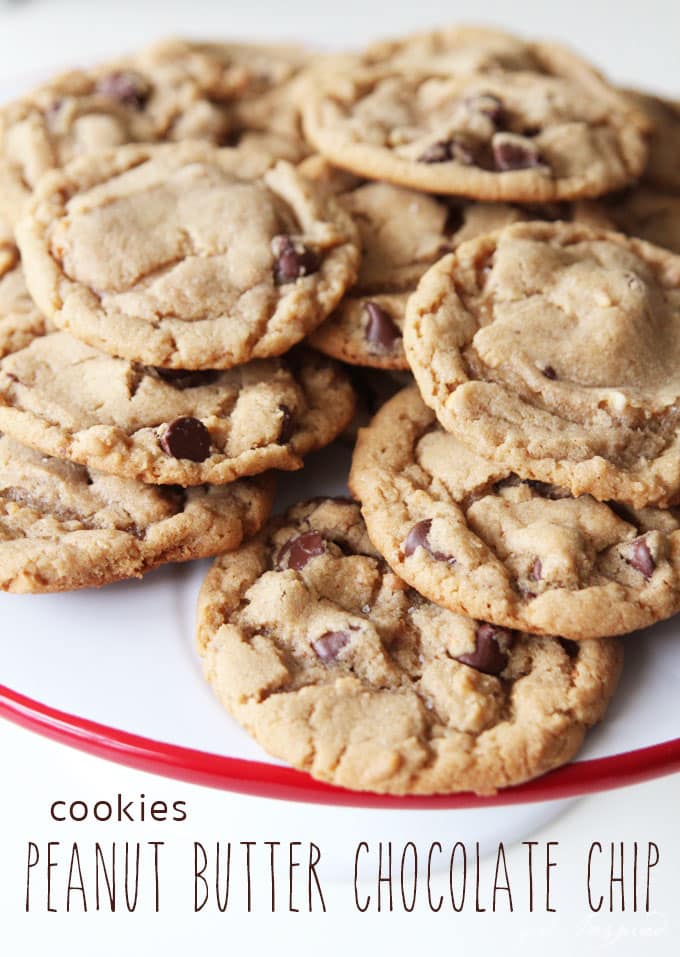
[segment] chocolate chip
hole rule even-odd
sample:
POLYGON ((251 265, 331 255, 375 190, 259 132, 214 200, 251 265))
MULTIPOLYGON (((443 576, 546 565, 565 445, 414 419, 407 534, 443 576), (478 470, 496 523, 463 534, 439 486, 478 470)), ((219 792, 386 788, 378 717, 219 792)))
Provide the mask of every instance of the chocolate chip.
POLYGON ((470 111, 480 113, 489 118, 497 128, 501 125, 504 115, 503 104, 501 100, 493 94, 487 93, 480 93, 466 98, 465 103, 470 111))
POLYGON ((418 547, 428 548, 428 535, 431 528, 432 519, 426 519, 420 521, 413 526, 404 542, 404 553, 405 557, 409 557, 414 554, 418 547))
POLYGON ((458 162, 464 165, 473 165, 475 161, 474 151, 470 144, 459 138, 451 138, 453 139, 436 141, 428 146, 418 158, 419 162, 430 164, 452 161, 458 162))
POLYGON ((215 370, 186 370, 161 368, 155 367, 154 371, 157 376, 165 382, 180 390, 209 385, 215 382, 219 376, 219 372, 215 370))
POLYGON ((429 534, 431 527, 432 519, 425 519, 415 524, 406 537, 403 548, 405 557, 409 557, 414 554, 418 547, 424 548, 435 560, 449 563, 451 565, 455 564, 455 559, 451 556, 437 550, 433 550, 429 541, 429 534))
POLYGON ((512 171, 538 167, 542 165, 541 157, 536 145, 529 140, 513 134, 498 133, 493 137, 492 147, 495 166, 498 171, 512 171))
POLYGON ((557 380, 557 374, 555 370, 551 365, 547 365, 541 370, 544 376, 551 380, 557 380))
POLYGON ((288 235, 278 235, 272 241, 272 250, 275 257, 274 276, 276 283, 280 285, 293 282, 302 277, 318 271, 321 263, 316 253, 311 250, 299 241, 295 241, 288 235))
POLYGON ((625 557, 625 561, 642 574, 646 580, 649 580, 656 568, 656 564, 644 536, 630 543, 630 549, 629 554, 625 557))
POLYGON ((160 438, 160 445, 167 454, 179 459, 186 459, 196 462, 202 462, 210 456, 211 438, 210 433, 204 424, 199 420, 193 417, 186 416, 177 418, 167 424, 160 438))
POLYGON ((336 631, 326 633, 316 640, 311 642, 312 647, 319 658, 324 662, 328 662, 334 660, 342 649, 350 642, 351 636, 348 632, 342 631, 336 631))
POLYGON ((569 639, 560 638, 559 641, 567 655, 572 659, 577 658, 579 653, 579 643, 569 639))
POLYGON ((290 568, 298 571, 303 569, 311 559, 324 553, 326 549, 326 542, 320 533, 311 531, 289 540, 281 549, 278 556, 277 563, 280 567, 290 568))
POLYGON ((540 581, 542 577, 542 563, 540 559, 536 558, 529 576, 532 580, 536 581, 540 581))
POLYGON ((375 302, 366 302, 365 307, 368 318, 365 335, 368 342, 387 350, 392 350, 396 342, 402 338, 401 332, 387 311, 375 302))
POLYGON ((277 442, 284 445, 290 441, 295 430, 295 424, 293 415, 289 407, 282 403, 279 407, 281 414, 281 423, 277 442))
POLYGON ((128 71, 113 72, 99 80, 96 87, 97 93, 115 100, 124 105, 140 110, 145 106, 150 94, 149 83, 139 74, 128 71))
POLYGON ((500 646, 499 639, 504 639, 509 646, 514 638, 509 630, 486 623, 480 623, 476 630, 476 646, 475 651, 458 657, 458 661, 488 675, 500 675, 507 665, 508 655, 500 646))

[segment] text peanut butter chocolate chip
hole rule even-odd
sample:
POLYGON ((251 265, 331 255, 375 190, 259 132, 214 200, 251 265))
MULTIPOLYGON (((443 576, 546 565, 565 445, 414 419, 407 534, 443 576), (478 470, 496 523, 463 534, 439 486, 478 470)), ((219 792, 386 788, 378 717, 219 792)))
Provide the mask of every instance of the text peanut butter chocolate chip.
POLYGON ((282 548, 279 554, 277 564, 281 567, 287 567, 298 571, 303 569, 311 558, 318 556, 324 553, 326 549, 325 539, 317 532, 308 532, 288 541, 282 548))
POLYGON ((209 431, 201 421, 195 418, 188 417, 178 417, 166 425, 159 439, 161 447, 167 454, 179 459, 186 459, 196 462, 202 462, 210 456, 211 438, 209 431))
POLYGON ((374 346, 380 347, 387 350, 392 350, 396 342, 402 338, 401 331, 386 310, 374 302, 366 302, 365 309, 368 319, 365 333, 367 341, 374 346))
POLYGON ((642 574, 646 580, 649 580, 656 568, 656 564, 644 536, 630 543, 629 550, 624 560, 642 574))
POLYGON ((451 565, 455 564, 455 558, 445 553, 433 549, 429 541, 429 534, 431 527, 432 519, 425 519, 415 524, 409 533, 404 543, 404 553, 405 557, 409 557, 414 554, 418 547, 424 548, 435 560, 449 563, 451 565))
POLYGON ((527 169, 539 167, 543 164, 540 154, 536 146, 529 140, 513 134, 500 133, 493 136, 492 149, 496 169, 501 172, 527 169))
POLYGON ((275 237, 272 241, 272 251, 275 258, 274 269, 275 282, 279 285, 290 283, 304 276, 312 274, 319 270, 320 265, 319 256, 299 241, 295 241, 289 236, 281 235, 275 237))
POLYGON ((508 658, 507 653, 503 651, 499 643, 499 639, 503 639, 509 646, 512 642, 513 635, 508 629, 499 628, 488 623, 481 623, 476 630, 476 646, 474 652, 462 655, 457 658, 458 661, 486 674, 496 676, 500 675, 507 665, 508 658))
POLYGON ((102 78, 97 84, 96 89, 98 93, 139 111, 145 106, 150 94, 149 84, 141 75, 128 71, 121 71, 112 73, 102 78))
POLYGON ((350 642, 351 636, 348 632, 340 631, 326 633, 311 643, 314 650, 317 655, 322 661, 326 662, 334 660, 342 649, 350 642))

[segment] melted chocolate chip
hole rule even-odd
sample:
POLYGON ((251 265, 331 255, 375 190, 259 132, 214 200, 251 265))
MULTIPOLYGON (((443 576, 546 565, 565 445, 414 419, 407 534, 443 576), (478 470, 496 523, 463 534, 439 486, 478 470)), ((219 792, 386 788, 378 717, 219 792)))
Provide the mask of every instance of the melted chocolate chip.
POLYGON ((272 249, 275 257, 274 272, 275 282, 280 285, 293 282, 302 277, 317 272, 320 266, 319 256, 302 243, 294 241, 290 236, 281 235, 275 237, 272 241, 272 249))
POLYGON ((368 317, 365 333, 366 340, 370 343, 386 350, 391 351, 397 341, 402 338, 401 331, 386 310, 375 302, 367 302, 364 307, 368 317))
POLYGON ((551 380, 557 380, 557 374, 555 370, 551 365, 547 365, 541 370, 544 376, 551 380))
POLYGON ((328 662, 334 660, 342 649, 350 642, 351 636, 348 632, 342 631, 337 631, 326 633, 311 643, 312 647, 319 658, 324 662, 328 662))
POLYGON ((453 161, 466 165, 472 165, 476 162, 473 148, 463 140, 458 138, 437 141, 429 145, 418 158, 419 162, 430 164, 453 161))
POLYGON ((406 537, 403 548, 405 557, 409 557, 414 554, 418 547, 428 548, 428 535, 431 528, 432 519, 426 519, 420 521, 414 525, 406 537))
POLYGON ((513 636, 509 630, 486 623, 479 623, 476 632, 476 647, 474 652, 460 656, 456 660, 485 674, 499 676, 507 665, 508 657, 507 653, 500 648, 499 639, 504 639, 509 645, 512 641, 513 636))
POLYGON ((284 445, 290 441, 295 430, 295 424, 293 415, 289 407, 282 403, 279 407, 282 414, 281 419, 281 423, 277 442, 284 445))
POLYGON ((96 87, 97 92, 104 96, 111 98, 126 106, 139 110, 143 109, 149 97, 150 91, 148 83, 141 75, 129 71, 113 72, 99 80, 96 87))
POLYGON ((311 559, 324 553, 326 549, 326 541, 320 533, 311 531, 289 540, 280 550, 277 562, 279 566, 293 569, 298 571, 303 569, 311 559))
POLYGON ((628 555, 625 557, 625 561, 642 574, 646 580, 649 580, 656 568, 656 564, 644 536, 630 543, 628 555))
POLYGON ((186 459, 196 462, 202 462, 210 456, 211 440, 210 432, 200 420, 187 416, 179 417, 168 423, 160 438, 160 446, 167 454, 179 459, 186 459))
POLYGON ((529 576, 532 580, 536 581, 540 581, 542 577, 542 563, 540 559, 536 558, 529 576))
POLYGON ((428 536, 431 528, 432 519, 425 519, 415 524, 406 537, 403 548, 405 557, 409 557, 414 554, 418 547, 424 548, 435 560, 455 564, 455 558, 445 553, 432 549, 428 536))
POLYGON ((155 367, 154 370, 156 375, 165 382, 180 390, 209 385, 216 381, 220 373, 215 370, 193 370, 170 369, 155 367))
POLYGON ((500 134, 495 136, 492 145, 493 156, 496 169, 501 172, 535 168, 543 164, 538 150, 532 142, 518 137, 500 134))

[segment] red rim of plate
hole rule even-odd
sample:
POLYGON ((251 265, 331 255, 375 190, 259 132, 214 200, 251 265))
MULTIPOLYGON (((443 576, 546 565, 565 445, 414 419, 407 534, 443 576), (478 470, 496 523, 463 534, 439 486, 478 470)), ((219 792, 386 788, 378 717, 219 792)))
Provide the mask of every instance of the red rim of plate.
POLYGON ((527 783, 501 790, 494 795, 481 797, 471 793, 446 795, 398 797, 351 791, 319 782, 303 772, 273 764, 218 755, 161 742, 126 732, 57 710, 0 685, 0 716, 37 733, 90 754, 142 770, 182 781, 256 796, 301 802, 371 808, 400 809, 447 809, 474 808, 562 799, 624 786, 680 771, 680 738, 603 758, 574 762, 527 783))

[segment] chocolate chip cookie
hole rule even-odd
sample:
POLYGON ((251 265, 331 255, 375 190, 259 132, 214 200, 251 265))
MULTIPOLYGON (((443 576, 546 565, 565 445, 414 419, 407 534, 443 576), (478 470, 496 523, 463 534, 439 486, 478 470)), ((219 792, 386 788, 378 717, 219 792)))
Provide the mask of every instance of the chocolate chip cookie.
POLYGON ((259 360, 232 370, 186 371, 147 367, 103 353, 62 332, 55 332, 38 338, 0 363, 0 429, 46 454, 73 461, 101 471, 146 482, 190 486, 210 482, 219 484, 274 468, 288 470, 302 468, 302 455, 329 443, 349 423, 356 399, 348 377, 331 361, 306 350, 283 359, 259 360))
POLYGON ((646 162, 649 121, 624 95, 611 88, 596 71, 572 53, 553 45, 522 42, 508 36, 505 46, 513 50, 512 56, 488 55, 483 30, 474 41, 464 30, 462 42, 455 41, 456 55, 430 58, 408 55, 408 66, 399 60, 357 57, 353 66, 346 64, 307 90, 303 113, 304 127, 310 141, 335 164, 360 175, 436 193, 451 193, 479 199, 527 202, 566 200, 598 195, 625 186, 640 175, 646 162))
POLYGON ((589 493, 600 500, 614 499, 640 507, 647 504, 670 505, 680 500, 680 257, 636 239, 579 225, 530 223, 513 225, 496 234, 466 243, 429 269, 409 303, 404 341, 406 352, 425 402, 435 410, 442 425, 486 456, 522 476, 564 486, 574 494, 589 493))
POLYGON ((678 159, 680 152, 680 101, 674 101, 630 90, 628 95, 633 105, 647 116, 653 129, 648 160, 643 176, 644 182, 663 192, 680 193, 680 163, 678 159))
POLYGON ((359 256, 357 233, 349 216, 329 197, 325 197, 284 161, 262 176, 246 177, 231 152, 192 142, 157 146, 131 146, 79 160, 42 180, 17 231, 28 286, 35 301, 54 323, 96 348, 149 365, 181 369, 227 369, 252 359, 281 355, 322 322, 355 279, 359 256))
POLYGON ((0 436, 0 589, 17 593, 62 591, 102 585, 130 577, 139 577, 160 564, 210 556, 238 547, 243 540, 256 532, 268 517, 275 487, 270 476, 242 480, 225 486, 184 490, 173 486, 157 487, 106 475, 38 453, 5 436, 0 436))
POLYGON ((661 191, 644 183, 636 187, 593 201, 599 212, 602 225, 608 221, 610 227, 631 236, 636 236, 680 255, 680 192, 676 194, 661 191))
POLYGON ((198 612, 198 640, 206 677, 229 712, 271 753, 320 779, 355 789, 402 794, 466 791, 485 793, 532 778, 569 760, 578 749, 588 728, 602 717, 616 684, 621 663, 621 645, 614 640, 573 643, 516 633, 445 610, 422 598, 391 572, 370 542, 357 505, 337 500, 319 500, 296 506, 252 542, 215 562, 201 590, 198 612))
POLYGON ((47 171, 62 167, 74 158, 134 142, 198 139, 231 146, 243 137, 263 132, 287 132, 287 144, 281 135, 276 142, 282 157, 293 160, 301 158, 305 151, 299 141, 294 143, 289 123, 283 128, 281 117, 292 112, 293 107, 284 110, 289 85, 306 65, 309 55, 297 48, 171 40, 161 42, 132 56, 86 70, 74 70, 47 83, 0 111, 0 208, 15 224, 39 179, 47 171), (266 123, 262 113, 275 93, 277 98, 279 125, 266 123), (248 126, 244 109, 253 116, 254 125, 248 126))
POLYGON ((626 633, 666 618, 680 610, 680 509, 633 509, 616 502, 599 502, 587 494, 574 497, 562 487, 520 478, 512 469, 486 459, 436 424, 434 414, 424 405, 416 389, 403 390, 378 412, 368 429, 361 430, 353 461, 349 487, 360 501, 370 537, 396 573, 429 599, 453 610, 496 625, 580 640, 626 633))
POLYGON ((406 303, 422 275, 432 263, 467 240, 493 231, 511 223, 533 219, 589 221, 594 217, 590 206, 583 202, 524 206, 501 203, 466 201, 449 197, 436 197, 382 182, 348 182, 348 175, 319 162, 320 157, 311 157, 299 169, 337 196, 338 201, 352 217, 359 231, 362 244, 362 258, 356 283, 332 314, 310 337, 311 344, 325 354, 352 364, 376 368, 408 370, 402 339, 406 303))
POLYGON ((36 336, 42 335, 50 325, 35 305, 28 292, 20 262, 19 251, 15 244, 12 232, 4 222, 0 219, 0 359, 8 354, 24 347, 36 336))

